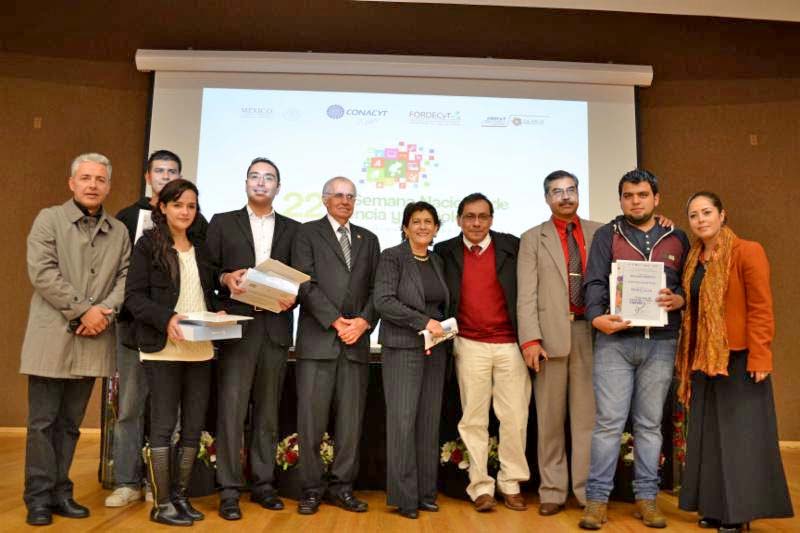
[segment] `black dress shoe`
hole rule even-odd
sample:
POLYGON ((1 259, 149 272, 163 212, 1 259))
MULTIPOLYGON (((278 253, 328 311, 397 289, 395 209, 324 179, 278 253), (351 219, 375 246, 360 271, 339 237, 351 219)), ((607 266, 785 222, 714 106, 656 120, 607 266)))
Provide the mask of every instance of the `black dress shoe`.
POLYGON ((398 508, 398 513, 402 516, 406 518, 413 519, 417 519, 418 517, 418 513, 417 509, 403 508, 398 508))
POLYGON ((750 530, 749 523, 740 523, 736 524, 721 524, 718 529, 719 533, 740 533, 746 530, 750 530))
POLYGON ((367 502, 360 500, 354 496, 352 492, 346 491, 348 492, 343 492, 337 495, 330 495, 329 500, 332 503, 348 511, 355 512, 365 512, 368 510, 368 506, 367 502))
POLYGON ((298 503, 298 514, 311 515, 316 513, 321 503, 321 499, 317 493, 308 492, 310 493, 304 493, 298 503))
POLYGON ((36 506, 28 509, 26 519, 26 523, 33 526, 37 526, 50 525, 52 522, 52 513, 49 507, 45 506, 36 506))
POLYGON ((278 496, 274 494, 270 494, 262 495, 251 494, 251 501, 258 504, 267 509, 276 511, 284 509, 284 504, 278 496))
POLYGON ((68 498, 51 505, 51 509, 52 513, 60 516, 72 518, 89 518, 90 512, 88 508, 79 504, 73 498, 68 498))
POLYGON ((242 514, 239 506, 239 502, 238 498, 226 498, 221 500, 218 513, 223 519, 231 521, 242 519, 242 514))
POLYGON ((431 512, 437 512, 439 511, 439 507, 436 503, 430 502, 420 502, 418 508, 420 510, 431 512))
POLYGON ((721 525, 721 520, 707 517, 703 517, 698 520, 698 526, 703 529, 718 529, 721 525))

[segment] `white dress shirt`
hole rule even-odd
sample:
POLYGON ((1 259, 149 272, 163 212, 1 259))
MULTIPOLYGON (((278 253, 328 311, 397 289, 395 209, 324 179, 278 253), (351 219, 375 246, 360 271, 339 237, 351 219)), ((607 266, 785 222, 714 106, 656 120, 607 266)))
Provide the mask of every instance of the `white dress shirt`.
POLYGON ((255 267, 270 257, 275 227, 275 213, 274 208, 269 214, 261 216, 256 215, 248 204, 247 209, 254 243, 255 255, 255 267))
MULTIPOLYGON (((480 246, 480 252, 477 254, 480 255, 485 252, 485 251, 491 243, 491 234, 487 234, 487 236, 479 243, 476 245, 480 246)), ((470 241, 462 234, 463 245, 468 249, 466 250, 470 250, 475 244, 470 241)))
MULTIPOLYGON (((327 218, 332 227, 336 240, 339 241, 341 236, 339 229, 342 225, 334 218, 328 213, 327 218)), ((349 220, 343 225, 346 229, 347 238, 352 246, 352 241, 351 230, 349 220)))

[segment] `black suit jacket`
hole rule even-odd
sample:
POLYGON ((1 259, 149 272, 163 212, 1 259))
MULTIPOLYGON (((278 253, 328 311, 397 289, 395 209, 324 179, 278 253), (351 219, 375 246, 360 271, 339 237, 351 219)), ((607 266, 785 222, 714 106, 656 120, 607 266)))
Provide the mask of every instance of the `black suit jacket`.
MULTIPOLYGON (((147 231, 136 244, 132 253, 126 281, 125 296, 125 304, 133 318, 132 335, 135 345, 131 346, 130 340, 125 343, 130 347, 147 353, 158 352, 164 348, 167 338, 166 329, 171 318, 176 313, 174 309, 179 297, 180 281, 180 272, 175 283, 163 268, 154 262, 153 243, 147 231)), ((200 279, 203 290, 206 306, 209 311, 214 310, 212 298, 214 287, 214 272, 202 247, 195 246, 195 255, 200 279)))
MULTIPOLYGON (((230 272, 255 266, 255 252, 254 241, 247 208, 214 215, 208 227, 206 238, 206 245, 208 256, 215 271, 215 280, 217 291, 217 307, 230 313, 249 316, 253 316, 253 306, 231 299, 229 289, 219 283, 219 274, 230 272)), ((287 265, 291 264, 291 248, 299 223, 276 212, 274 232, 270 257, 287 265)), ((281 346, 291 346, 292 340, 293 310, 278 313, 266 312, 268 323, 267 329, 269 337, 273 342, 281 346)), ((243 322, 243 336, 246 332, 247 322, 243 322)))
MULTIPOLYGON (((504 293, 508 313, 515 332, 517 331, 516 303, 517 297, 517 259, 520 239, 514 235, 490 231, 495 248, 495 260, 497 277, 504 293)), ((438 244, 434 247, 434 251, 441 256, 444 262, 445 277, 450 293, 450 312, 453 316, 457 315, 459 304, 464 261, 464 252, 463 235, 459 234, 458 236, 438 244)))
MULTIPOLYGON (((409 243, 405 241, 399 245, 387 249, 382 252, 376 277, 374 295, 375 308, 381 319, 379 339, 382 346, 394 348, 424 348, 424 338, 417 333, 425 328, 430 318, 426 313, 426 304, 422 277, 419 270, 418 262, 413 256, 409 243)), ((445 313, 449 308, 449 292, 444 277, 444 269, 442 259, 432 252, 429 260, 445 292, 445 313)))
POLYGON ((300 311, 296 346, 298 359, 336 359, 343 349, 347 358, 359 362, 369 362, 370 336, 366 333, 353 345, 346 345, 339 340, 336 330, 330 325, 339 317, 350 318, 363 317, 374 329, 377 319, 372 297, 376 270, 380 255, 379 241, 372 232, 351 223, 351 259, 352 269, 348 270, 340 244, 327 217, 303 224, 298 228, 292 252, 292 266, 310 276, 311 280, 301 285, 299 293, 300 311))

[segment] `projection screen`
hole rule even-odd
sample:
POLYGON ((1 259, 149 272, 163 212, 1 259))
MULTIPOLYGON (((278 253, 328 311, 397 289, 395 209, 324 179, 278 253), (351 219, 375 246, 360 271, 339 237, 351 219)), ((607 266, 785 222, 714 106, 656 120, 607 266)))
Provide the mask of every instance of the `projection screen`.
POLYGON ((203 213, 210 219, 214 213, 238 209, 245 205, 245 172, 250 161, 257 156, 269 157, 280 167, 282 182, 275 204, 276 211, 302 222, 324 216, 321 194, 322 184, 332 176, 347 176, 357 185, 358 199, 352 222, 366 227, 379 235, 382 248, 399 243, 401 213, 407 201, 427 200, 438 208, 442 223, 438 241, 457 234, 456 207, 462 197, 473 192, 484 192, 495 204, 494 229, 518 235, 549 217, 542 186, 543 179, 551 170, 565 169, 579 176, 580 216, 606 222, 619 212, 616 185, 620 176, 637 165, 635 86, 651 84, 651 67, 463 58, 250 52, 138 51, 138 69, 155 71, 149 150, 170 149, 182 156, 184 177, 197 181, 203 213))

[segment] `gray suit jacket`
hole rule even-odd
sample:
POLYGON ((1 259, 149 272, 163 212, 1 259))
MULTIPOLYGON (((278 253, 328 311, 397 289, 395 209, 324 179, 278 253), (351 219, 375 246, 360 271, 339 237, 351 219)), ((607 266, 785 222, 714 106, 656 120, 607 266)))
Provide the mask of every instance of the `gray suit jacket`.
MULTIPOLYGON (((521 240, 517 268, 518 289, 517 312, 519 339, 521 345, 535 339, 541 339, 543 347, 550 357, 566 357, 571 351, 571 337, 569 315, 569 299, 567 269, 561 242, 554 224, 551 219, 523 233, 521 240)), ((579 219, 587 250, 590 248, 594 233, 602 224, 587 220, 579 219)))
POLYGON ((101 305, 116 312, 107 317, 112 320, 122 305, 131 247, 127 230, 123 223, 103 212, 93 231, 89 234, 85 228, 84 215, 71 199, 61 205, 43 209, 36 218, 27 239, 27 262, 29 276, 34 289, 21 356, 20 373, 55 378, 76 378, 84 376, 111 376, 115 369, 116 337, 114 323, 97 336, 87 337, 74 335, 67 330, 70 320, 77 319, 93 305, 101 305))
MULTIPOLYGON (((375 308, 381 319, 379 341, 382 346, 394 348, 424 348, 424 339, 417 333, 425 328, 430 318, 426 313, 426 305, 422 277, 419 270, 418 262, 413 256, 409 243, 406 241, 398 245, 387 249, 382 252, 376 277, 374 296, 375 308)), ((446 296, 443 309, 447 312, 449 308, 449 294, 443 273, 443 264, 441 259, 436 253, 430 253, 430 262, 441 284, 446 296)))
POLYGON ((330 325, 340 316, 347 318, 363 317, 374 329, 377 319, 372 296, 376 271, 380 255, 379 241, 372 232, 351 223, 351 259, 352 269, 348 270, 340 244, 326 216, 321 219, 303 224, 298 228, 292 251, 292 266, 310 276, 312 280, 301 285, 298 296, 300 308, 296 345, 297 359, 335 359, 343 350, 347 358, 359 362, 369 362, 370 337, 366 333, 353 345, 347 346, 339 340, 336 330, 330 325))

